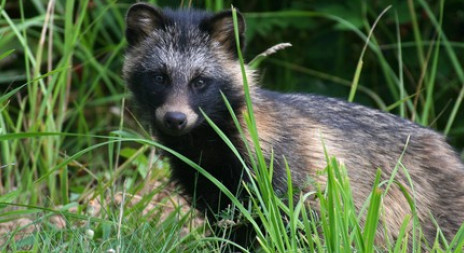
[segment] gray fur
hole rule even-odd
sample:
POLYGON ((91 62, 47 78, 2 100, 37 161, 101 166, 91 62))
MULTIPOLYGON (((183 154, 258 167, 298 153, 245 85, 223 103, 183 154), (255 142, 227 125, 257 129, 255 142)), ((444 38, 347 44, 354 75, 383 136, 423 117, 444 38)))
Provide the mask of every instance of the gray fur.
MULTIPOLYGON (((308 174, 324 185, 326 179, 318 177, 316 172, 325 168, 325 159, 320 140, 324 142, 330 156, 334 156, 347 167, 356 207, 361 208, 372 189, 377 167, 382 170, 383 181, 389 179, 396 165, 400 163, 400 168, 395 180, 410 190, 410 194, 415 197, 416 207, 423 230, 429 242, 433 242, 437 229, 433 224, 430 215, 434 217, 447 238, 452 238, 464 220, 464 166, 458 157, 441 135, 429 129, 417 125, 393 115, 335 99, 309 95, 294 94, 288 95, 275 94, 271 96, 257 87, 254 91, 254 105, 257 114, 265 114, 277 124, 266 120, 266 124, 272 124, 272 134, 266 136, 262 141, 273 144, 265 146, 265 151, 269 157, 272 148, 275 154, 284 154, 292 169, 294 183, 303 187, 308 174), (413 181, 413 186, 410 185, 402 167, 406 168, 413 181), (400 159, 404 151, 404 156, 400 159)), ((389 234, 393 240, 397 235, 405 215, 411 213, 409 205, 397 186, 393 186, 384 198, 385 219, 389 234)), ((283 159, 276 155, 277 164, 283 164, 283 159)), ((378 241, 384 241, 383 232, 378 234, 378 241)), ((285 171, 276 173, 284 175, 285 171)), ((287 183, 281 182, 282 187, 287 183)))

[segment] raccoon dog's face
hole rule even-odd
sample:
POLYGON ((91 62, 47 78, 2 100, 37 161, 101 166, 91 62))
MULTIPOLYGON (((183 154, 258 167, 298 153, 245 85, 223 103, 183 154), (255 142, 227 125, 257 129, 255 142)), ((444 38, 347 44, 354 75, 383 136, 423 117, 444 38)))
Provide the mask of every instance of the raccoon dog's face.
MULTIPOLYGON (((192 10, 160 10, 148 4, 140 3, 134 5, 129 9, 126 19, 126 38, 129 44, 123 70, 125 79, 143 115, 147 116, 151 124, 158 132, 176 136, 187 134, 202 126, 207 125, 200 110, 217 122, 223 119, 228 113, 221 92, 225 95, 233 107, 237 108, 243 99, 243 90, 241 86, 241 80, 235 72, 240 72, 237 60, 232 13, 228 10, 214 15, 204 12, 192 10)), ((243 42, 245 24, 242 15, 238 14, 239 32, 243 42)))

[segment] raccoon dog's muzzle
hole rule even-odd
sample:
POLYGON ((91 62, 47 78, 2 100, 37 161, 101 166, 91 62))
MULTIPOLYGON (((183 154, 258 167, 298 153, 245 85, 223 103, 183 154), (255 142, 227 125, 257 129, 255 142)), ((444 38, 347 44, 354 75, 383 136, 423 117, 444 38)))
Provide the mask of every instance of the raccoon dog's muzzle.
POLYGON ((155 124, 157 129, 165 133, 170 135, 177 136, 183 135, 188 133, 198 124, 199 118, 198 114, 191 109, 188 104, 183 103, 176 99, 156 109, 155 116, 155 124))

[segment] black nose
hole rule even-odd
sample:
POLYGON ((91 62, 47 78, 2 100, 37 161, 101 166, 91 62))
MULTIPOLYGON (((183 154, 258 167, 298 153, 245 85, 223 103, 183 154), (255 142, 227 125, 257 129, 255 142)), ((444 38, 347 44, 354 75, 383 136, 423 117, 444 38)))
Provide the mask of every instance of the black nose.
POLYGON ((186 126, 187 122, 187 118, 185 114, 180 112, 167 112, 164 117, 164 121, 166 126, 171 129, 174 130, 181 130, 186 126))

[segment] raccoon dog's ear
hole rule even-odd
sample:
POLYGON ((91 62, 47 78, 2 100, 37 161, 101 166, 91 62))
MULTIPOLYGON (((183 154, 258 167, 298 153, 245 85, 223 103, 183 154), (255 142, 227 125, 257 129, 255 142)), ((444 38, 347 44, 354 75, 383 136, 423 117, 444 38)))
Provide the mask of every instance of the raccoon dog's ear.
MULTIPOLYGON (((231 10, 226 10, 228 11, 223 11, 216 14, 210 18, 203 20, 200 25, 200 29, 209 33, 212 40, 218 42, 230 53, 235 56, 237 56, 236 43, 234 31, 233 15, 231 10)), ((241 13, 237 12, 237 19, 239 36, 240 44, 242 50, 244 49, 245 41, 245 33, 246 27, 245 20, 241 13)))
POLYGON ((136 45, 143 40, 155 29, 164 28, 166 22, 164 17, 160 10, 148 4, 144 3, 138 3, 131 6, 127 13, 126 18, 126 39, 131 46, 136 45))

